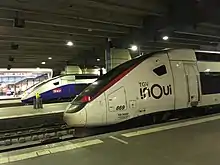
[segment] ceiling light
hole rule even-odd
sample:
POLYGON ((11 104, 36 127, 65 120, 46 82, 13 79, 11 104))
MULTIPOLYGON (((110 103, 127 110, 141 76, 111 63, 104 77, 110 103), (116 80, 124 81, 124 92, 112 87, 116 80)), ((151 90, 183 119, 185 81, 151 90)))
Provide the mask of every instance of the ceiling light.
POLYGON ((98 59, 97 57, 97 61, 100 61, 99 57, 98 59))
POLYGON ((42 61, 41 64, 45 65, 47 63, 44 61, 42 61))
POLYGON ((168 40, 170 38, 167 36, 163 36, 162 39, 164 40, 168 40))
POLYGON ((210 72, 210 69, 206 69, 205 72, 210 72))
POLYGON ((129 48, 133 51, 137 51, 138 49, 139 48, 135 45, 133 45, 129 48))
POLYGON ((51 58, 53 57, 48 57, 49 60, 53 59, 51 58))
POLYGON ((38 67, 35 69, 39 70, 41 68, 38 67))
POLYGON ((68 46, 73 46, 73 42, 71 41, 69 41, 65 44, 68 46))

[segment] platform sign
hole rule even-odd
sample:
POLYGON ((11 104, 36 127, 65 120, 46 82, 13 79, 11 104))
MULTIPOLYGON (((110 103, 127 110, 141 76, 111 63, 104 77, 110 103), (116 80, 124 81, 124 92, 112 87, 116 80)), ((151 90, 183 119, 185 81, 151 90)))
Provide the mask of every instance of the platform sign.
POLYGON ((62 89, 60 88, 56 88, 58 89, 54 89, 53 92, 54 93, 61 93, 62 91, 62 89))

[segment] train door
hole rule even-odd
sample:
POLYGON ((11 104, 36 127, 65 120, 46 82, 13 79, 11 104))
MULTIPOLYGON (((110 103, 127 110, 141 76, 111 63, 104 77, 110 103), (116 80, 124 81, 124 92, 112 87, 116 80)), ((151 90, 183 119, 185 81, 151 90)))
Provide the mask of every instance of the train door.
POLYGON ((188 107, 192 107, 197 106, 200 100, 199 79, 199 75, 196 63, 192 62, 192 63, 187 62, 186 64, 184 61, 184 67, 186 78, 187 83, 188 97, 188 107))
POLYGON ((128 119, 128 114, 126 112, 127 108, 127 104, 126 95, 124 87, 122 87, 114 91, 107 95, 107 100, 108 104, 107 111, 107 122, 108 124, 117 122, 125 120, 127 117, 128 119))

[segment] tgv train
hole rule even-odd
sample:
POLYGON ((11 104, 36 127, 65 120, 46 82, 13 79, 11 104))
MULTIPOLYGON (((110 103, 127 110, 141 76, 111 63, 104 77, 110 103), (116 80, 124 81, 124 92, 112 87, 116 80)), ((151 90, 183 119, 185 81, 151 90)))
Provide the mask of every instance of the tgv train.
POLYGON ((212 52, 183 49, 170 49, 141 56, 124 63, 113 69, 106 74, 97 79, 94 83, 89 86, 69 104, 64 114, 64 120, 69 126, 82 127, 89 127, 110 125, 140 118, 140 117, 152 115, 160 113, 166 115, 167 112, 171 113, 186 111, 190 108, 199 111, 205 108, 201 108, 220 104, 220 61, 220 54, 217 52, 212 52))
POLYGON ((45 102, 49 102, 61 100, 67 100, 72 98, 72 99, 82 91, 90 84, 94 82, 98 77, 99 76, 93 75, 86 75, 80 74, 76 75, 70 74, 66 74, 68 75, 63 75, 52 78, 44 81, 35 85, 26 91, 24 93, 21 98, 22 103, 33 103, 33 99, 35 98, 36 93, 39 93, 44 103, 45 102))

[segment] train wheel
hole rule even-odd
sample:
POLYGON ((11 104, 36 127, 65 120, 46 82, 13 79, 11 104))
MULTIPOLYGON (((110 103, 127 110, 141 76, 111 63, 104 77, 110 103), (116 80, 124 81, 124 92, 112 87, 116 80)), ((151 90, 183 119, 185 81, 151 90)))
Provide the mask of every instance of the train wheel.
POLYGON ((168 121, 171 117, 172 114, 169 112, 165 112, 163 113, 153 114, 152 117, 152 124, 157 124, 168 121))
POLYGON ((165 112, 162 117, 162 122, 166 122, 167 121, 171 118, 172 114, 171 112, 165 112))
POLYGON ((152 117, 152 124, 158 124, 162 122, 162 115, 160 114, 153 114, 152 117))

